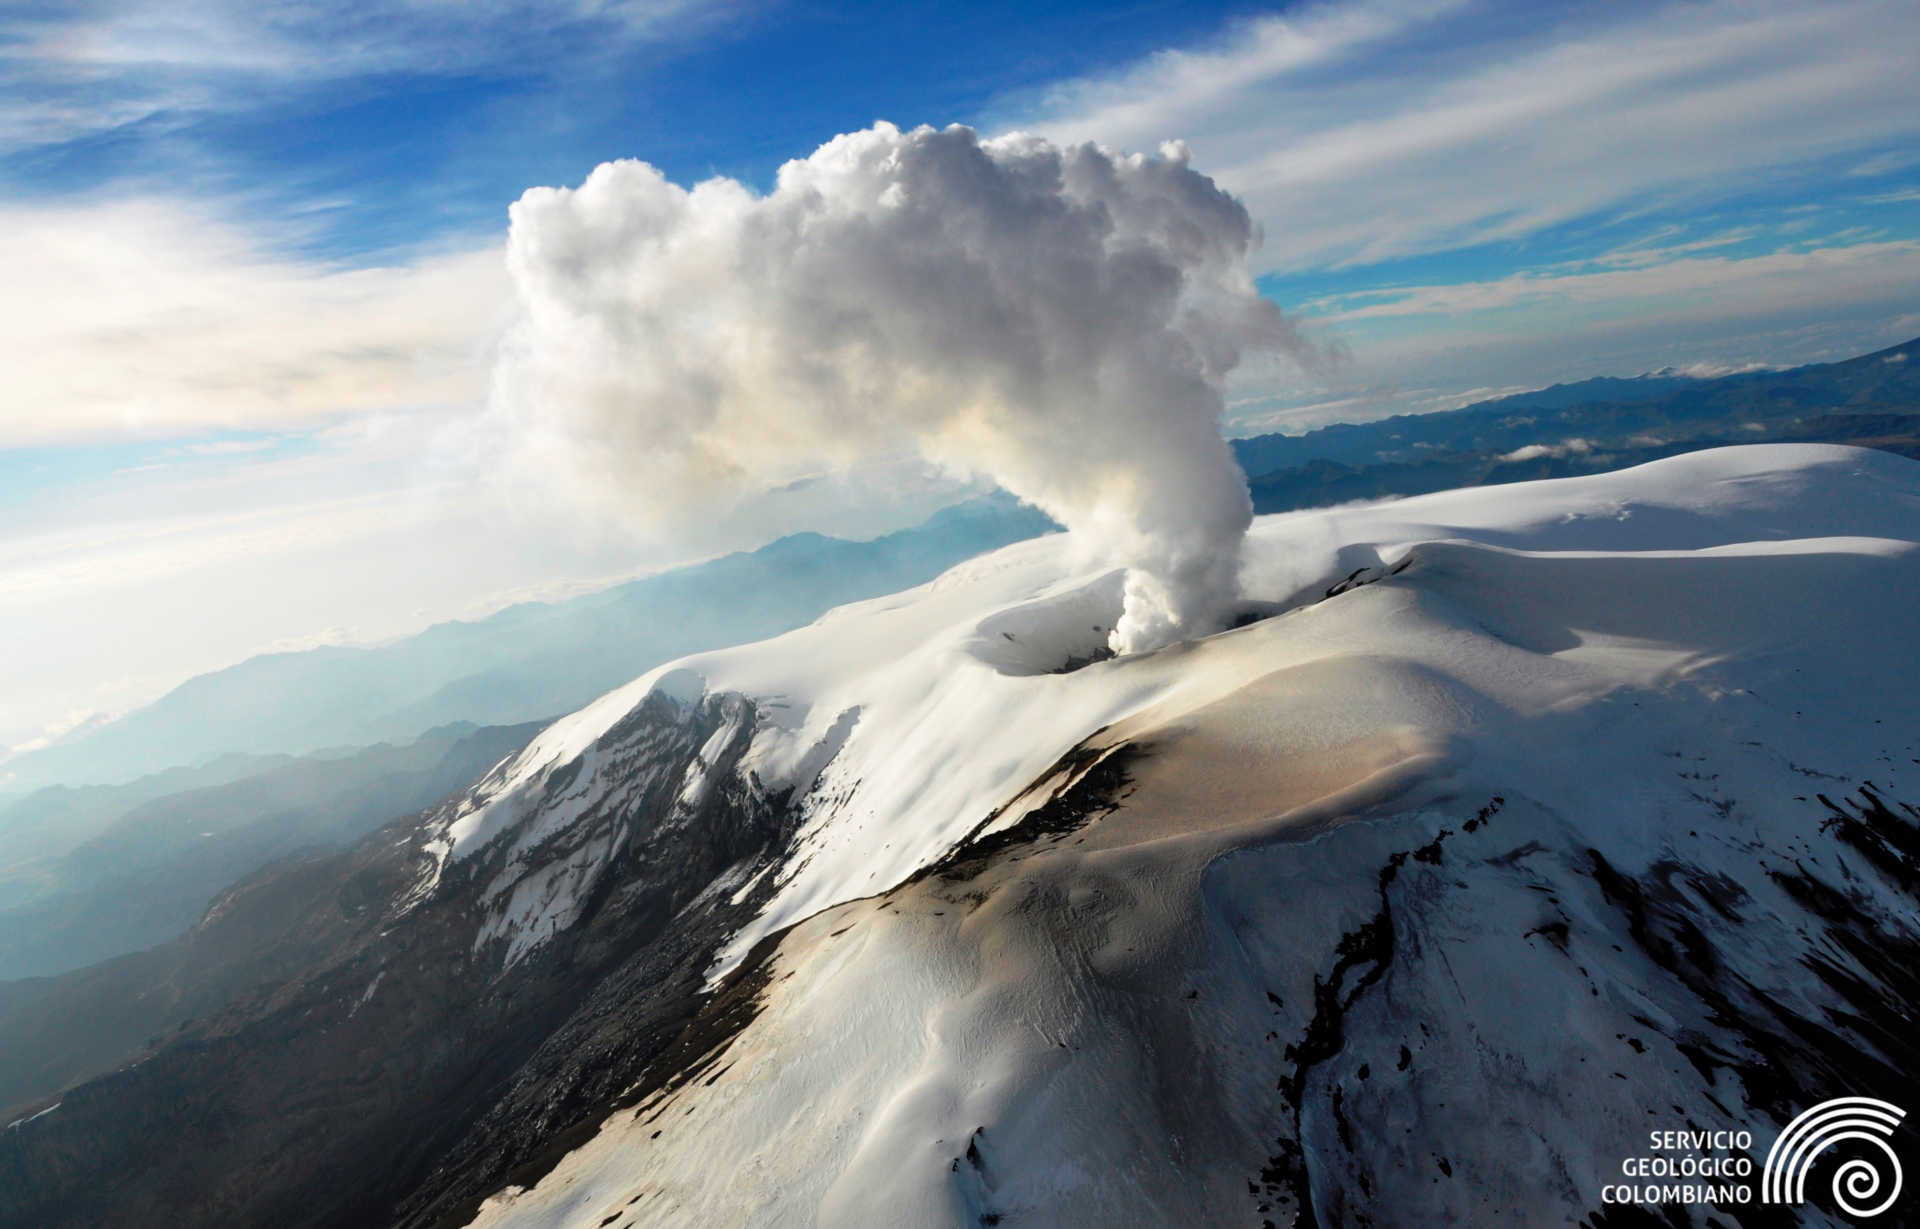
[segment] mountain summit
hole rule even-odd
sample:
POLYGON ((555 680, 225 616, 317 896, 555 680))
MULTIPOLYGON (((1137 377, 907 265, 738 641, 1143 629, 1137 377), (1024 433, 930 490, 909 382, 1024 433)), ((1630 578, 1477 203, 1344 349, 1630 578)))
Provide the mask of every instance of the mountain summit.
POLYGON ((154 1043, 119 1072, 20 1106, 0 1139, 0 1218, 9 1224, 144 1223, 451 1226, 1619 1224, 1610 1193, 1653 1130, 1744 1133, 1763 1146, 1807 1105, 1850 1094, 1915 1105, 1920 789, 1912 611, 1920 606, 1920 464, 1859 448, 1770 445, 1702 451, 1619 472, 1260 518, 1249 537, 1239 627, 1153 652, 1105 658, 1120 578, 1080 564, 1072 534, 1023 541, 771 640, 668 662, 550 727, 470 790, 337 854, 267 871, 225 895, 184 943, 213 957, 251 920, 258 987, 154 1043))

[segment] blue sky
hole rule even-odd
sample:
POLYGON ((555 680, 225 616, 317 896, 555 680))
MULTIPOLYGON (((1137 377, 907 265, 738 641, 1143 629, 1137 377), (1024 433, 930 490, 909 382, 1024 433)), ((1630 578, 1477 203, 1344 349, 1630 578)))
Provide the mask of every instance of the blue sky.
POLYGON ((638 157, 682 184, 723 174, 764 192, 782 163, 874 121, 970 125, 1148 151, 1175 137, 1265 228, 1258 283, 1333 356, 1320 365, 1250 364, 1232 391, 1230 427, 1241 434, 1450 405, 1544 383, 1673 366, 1702 373, 1841 358, 1920 335, 1920 113, 1910 84, 1920 39, 1905 3, 1502 3, 1497 0, 1340 0, 1324 4, 908 5, 660 0, 99 1, 6 9, 0 26, 0 543, 0 744, 27 744, 95 711, 124 711, 195 673, 268 648, 376 640, 529 596, 562 595, 672 560, 759 542, 788 528, 878 532, 923 514, 962 486, 896 461, 667 536, 616 532, 488 473, 484 420, 489 350, 510 310, 501 257, 508 205, 533 185, 577 184, 602 160, 638 157))
POLYGON ((1217 34, 1256 5, 1148 3, 1119 5, 766 3, 699 5, 105 5, 72 13, 46 40, 117 41, 123 50, 96 52, 111 68, 52 57, 16 68, 19 92, 62 114, 38 141, 16 143, 0 166, 20 197, 57 199, 131 185, 245 199, 247 208, 297 223, 307 255, 361 261, 498 233, 508 204, 532 184, 575 183, 602 160, 638 156, 682 183, 724 174, 765 189, 780 164, 840 134, 895 116, 905 123, 974 122, 1008 98, 1217 34), (303 63, 307 46, 328 48, 330 62, 303 63))

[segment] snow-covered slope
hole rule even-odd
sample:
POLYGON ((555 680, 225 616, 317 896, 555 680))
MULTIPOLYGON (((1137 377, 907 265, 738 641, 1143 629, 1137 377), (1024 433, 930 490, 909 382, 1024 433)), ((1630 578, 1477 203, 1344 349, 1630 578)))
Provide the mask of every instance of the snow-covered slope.
POLYGON ((568 847, 566 833, 646 786, 607 753, 639 710, 726 711, 680 791, 689 816, 717 774, 792 809, 797 835, 782 858, 743 864, 712 889, 766 902, 716 955, 710 985, 751 973, 758 1014, 689 1069, 651 1084, 531 1189, 512 1187, 483 1206, 478 1225, 1031 1225, 1571 1223, 1593 1210, 1653 1128, 1751 1130, 1757 1158, 1793 1111, 1825 1095, 1898 1092, 1920 1072, 1912 1038, 1914 907, 1915 756, 1920 465, 1884 453, 1772 445, 1697 453, 1614 474, 1263 518, 1247 546, 1245 626, 1149 655, 1093 662, 1119 610, 1118 580, 1062 535, 1009 546, 911 592, 843 608, 789 636, 670 663, 551 728, 442 821, 418 895, 478 851, 513 844, 486 887, 477 948, 504 942, 509 964, 572 923, 622 849, 617 825, 568 847))

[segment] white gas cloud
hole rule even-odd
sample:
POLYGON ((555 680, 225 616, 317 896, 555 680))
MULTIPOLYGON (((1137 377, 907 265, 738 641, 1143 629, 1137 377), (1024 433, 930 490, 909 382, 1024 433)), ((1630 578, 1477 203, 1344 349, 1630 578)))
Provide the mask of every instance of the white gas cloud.
POLYGON ((837 139, 781 170, 775 190, 764 198, 725 178, 682 189, 640 161, 603 164, 578 189, 533 189, 513 207, 507 262, 524 313, 496 368, 495 404, 535 456, 642 522, 676 518, 782 481, 807 464, 849 465, 908 443, 951 472, 988 476, 1102 546, 1129 568, 1125 614, 1112 638, 1117 651, 1136 651, 1217 627, 1238 595, 1239 544, 1250 519, 1249 496, 1219 429, 1226 376, 1249 350, 1312 353, 1274 306, 1256 295, 1247 268, 1260 234, 1242 206, 1189 166, 1184 146, 1128 156, 1016 134, 984 141, 968 128, 900 130, 885 124, 837 139))

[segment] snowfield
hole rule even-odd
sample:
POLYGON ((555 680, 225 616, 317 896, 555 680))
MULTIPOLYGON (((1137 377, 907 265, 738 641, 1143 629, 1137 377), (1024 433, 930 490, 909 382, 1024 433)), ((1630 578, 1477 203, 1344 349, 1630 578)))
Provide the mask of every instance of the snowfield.
POLYGON ((1920 464, 1882 453, 1821 446, 1753 446, 1690 454, 1627 471, 1260 518, 1246 545, 1244 626, 1150 654, 1095 661, 1120 610, 1120 578, 1064 533, 1007 547, 899 595, 841 608, 788 636, 665 665, 550 728, 445 819, 430 880, 497 841, 513 846, 486 893, 477 947, 505 942, 509 965, 570 924, 619 850, 618 836, 561 847, 569 827, 647 786, 603 763, 603 740, 652 696, 690 712, 702 697, 726 697, 728 720, 701 748, 675 811, 691 816, 723 770, 794 808, 795 839, 778 864, 743 865, 712 889, 745 896, 772 875, 769 904, 717 954, 709 985, 757 968, 759 1013, 693 1072, 620 1111, 534 1185, 495 1195, 472 1223, 489 1226, 1281 1225, 1310 1210, 1315 1223, 1563 1225, 1589 1215, 1653 1128, 1750 1129, 1759 1157, 1791 1114, 1822 1095, 1891 1095, 1920 1072, 1873 1011, 1904 1011, 1897 974, 1874 964, 1920 935, 1902 858, 1900 800, 1918 801, 1920 464))

